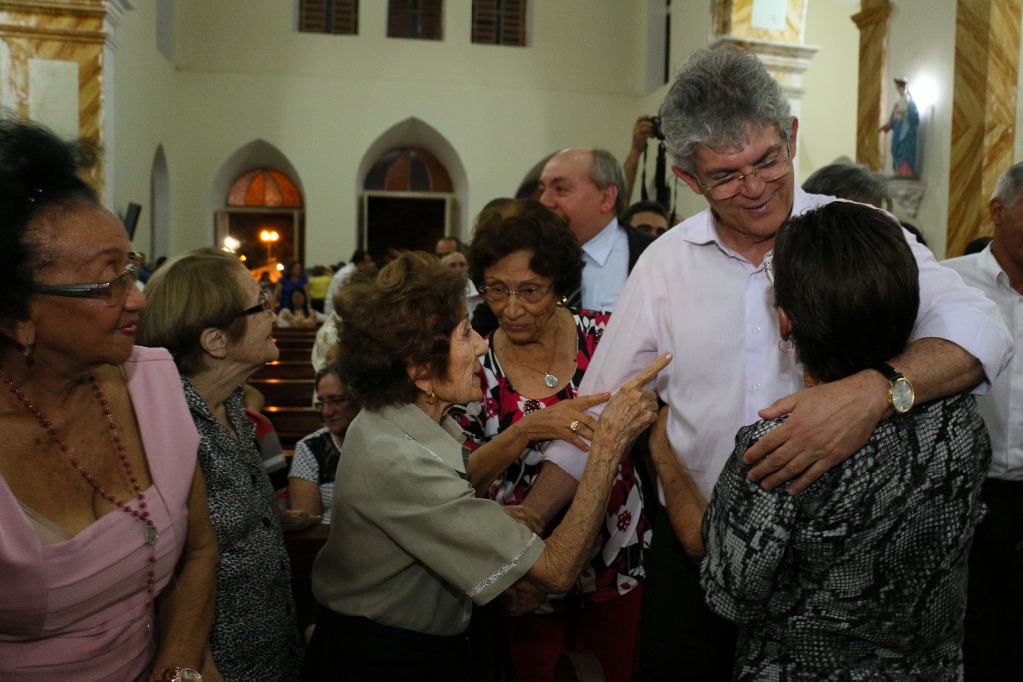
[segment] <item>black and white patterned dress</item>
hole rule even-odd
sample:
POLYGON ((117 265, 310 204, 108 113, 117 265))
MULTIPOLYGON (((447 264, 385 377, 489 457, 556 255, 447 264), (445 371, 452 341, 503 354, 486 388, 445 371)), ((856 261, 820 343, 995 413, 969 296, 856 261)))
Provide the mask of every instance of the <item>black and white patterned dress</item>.
POLYGON ((290 563, 284 543, 273 488, 265 471, 256 444, 254 424, 245 417, 241 387, 225 401, 226 412, 238 435, 237 440, 214 416, 189 380, 182 377, 186 398, 201 439, 198 454, 208 493, 210 518, 216 533, 219 554, 215 612, 210 642, 214 659, 225 680, 279 682, 298 679, 303 646, 296 623, 290 576, 290 563))
POLYGON ((968 545, 983 511, 977 497, 990 459, 990 441, 972 396, 958 395, 916 407, 912 412, 880 422, 866 446, 799 495, 790 496, 784 488, 768 492, 747 480, 742 454, 782 421, 761 421, 738 431, 735 450, 717 482, 702 528, 707 554, 701 570, 709 607, 740 626, 735 678, 741 680, 953 680, 962 679, 962 643, 966 590, 968 545))

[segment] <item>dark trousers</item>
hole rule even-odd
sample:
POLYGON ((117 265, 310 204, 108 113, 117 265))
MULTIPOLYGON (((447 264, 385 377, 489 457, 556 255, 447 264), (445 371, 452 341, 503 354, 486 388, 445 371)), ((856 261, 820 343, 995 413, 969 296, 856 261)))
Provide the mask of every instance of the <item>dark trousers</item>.
POLYGON ((354 682, 386 680, 390 682, 451 682, 463 679, 467 657, 467 641, 465 635, 447 637, 426 634, 380 624, 365 618, 348 616, 337 613, 321 606, 314 631, 305 655, 301 679, 305 682, 354 682))
POLYGON ((1023 680, 1023 482, 1012 482, 989 478, 983 485, 981 498, 988 506, 987 514, 977 527, 969 558, 969 580, 964 645, 965 679, 972 682, 1023 680))
POLYGON ((716 680, 731 681, 735 654, 736 626, 711 612, 706 605, 703 591, 699 583, 699 568, 685 553, 669 521, 667 511, 662 508, 656 516, 650 550, 644 554, 645 579, 640 634, 640 678, 642 682, 671 681, 699 682, 716 680))

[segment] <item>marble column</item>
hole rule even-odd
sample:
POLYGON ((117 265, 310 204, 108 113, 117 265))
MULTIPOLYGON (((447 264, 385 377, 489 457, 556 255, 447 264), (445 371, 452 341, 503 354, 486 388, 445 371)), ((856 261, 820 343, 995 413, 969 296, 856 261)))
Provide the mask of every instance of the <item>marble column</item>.
POLYGON ((954 104, 952 123, 946 257, 958 256, 969 241, 981 234, 990 234, 991 228, 987 206, 996 181, 1013 163, 1016 114, 1016 95, 1020 45, 1021 0, 958 0, 956 18, 954 104))
MULTIPOLYGON (((105 41, 104 22, 106 12, 104 0, 6 0, 0 4, 0 104, 25 117, 51 128, 64 137, 87 138, 103 143, 103 108, 102 73, 105 41)), ((102 192, 103 171, 100 165, 90 171, 90 180, 102 192)))
POLYGON ((861 0, 861 12, 851 17, 860 30, 856 152, 856 162, 876 171, 882 170, 883 158, 880 137, 878 131, 882 118, 881 105, 886 66, 887 29, 891 8, 889 0, 861 0))

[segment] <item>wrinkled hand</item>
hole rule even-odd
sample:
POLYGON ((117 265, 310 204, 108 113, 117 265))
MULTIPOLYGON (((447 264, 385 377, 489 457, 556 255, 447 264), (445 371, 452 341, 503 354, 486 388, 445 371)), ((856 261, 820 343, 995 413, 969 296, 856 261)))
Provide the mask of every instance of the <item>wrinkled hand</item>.
POLYGON ((501 598, 503 607, 510 615, 515 616, 525 615, 534 611, 542 605, 546 599, 547 593, 539 588, 536 584, 527 578, 523 578, 502 593, 501 598))
POLYGON ((634 151, 641 152, 645 150, 649 139, 654 135, 653 117, 648 115, 643 115, 638 118, 634 126, 632 137, 632 147, 634 151))
POLYGON ((318 523, 322 520, 322 517, 317 515, 310 515, 306 510, 291 510, 279 509, 279 516, 283 531, 288 532, 292 532, 302 530, 318 523))
POLYGON ((853 454, 865 444, 879 421, 884 417, 888 407, 884 397, 884 380, 879 373, 867 370, 837 381, 804 389, 781 399, 758 413, 762 419, 775 419, 790 412, 787 421, 766 435, 745 453, 743 460, 746 464, 757 464, 748 474, 749 481, 760 482, 762 488, 769 490, 795 478, 787 491, 793 495, 803 491, 827 471, 853 454))
POLYGON ((642 388, 653 380, 661 370, 669 364, 672 358, 671 353, 666 353, 655 360, 622 386, 611 398, 601 415, 597 429, 597 438, 607 438, 612 450, 616 450, 620 446, 622 451, 617 453, 619 457, 624 453, 625 447, 650 425, 656 421, 658 410, 656 395, 653 391, 642 388))
POLYGON ((523 429, 529 441, 540 441, 554 439, 564 440, 585 452, 589 450, 588 441, 593 438, 598 420, 584 411, 590 407, 606 402, 611 396, 610 391, 598 394, 580 396, 572 400, 563 401, 551 406, 533 412, 519 420, 517 427, 523 429), (574 432, 570 426, 578 420, 577 428, 574 432))
POLYGON ((502 506, 502 510, 514 520, 528 527, 534 533, 538 535, 543 535, 544 525, 542 516, 535 510, 530 507, 519 505, 502 506))

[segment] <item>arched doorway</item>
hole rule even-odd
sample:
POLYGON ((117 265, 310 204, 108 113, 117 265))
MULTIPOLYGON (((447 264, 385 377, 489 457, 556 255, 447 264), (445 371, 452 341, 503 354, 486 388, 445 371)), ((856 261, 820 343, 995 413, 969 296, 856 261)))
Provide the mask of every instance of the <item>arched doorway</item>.
POLYGON ((276 273, 292 260, 301 260, 304 252, 304 213, 302 197, 297 185, 284 172, 271 168, 260 168, 243 173, 231 184, 225 203, 228 207, 217 212, 218 243, 236 252, 257 277, 267 270, 276 279, 276 273))
POLYGON ((454 204, 453 184, 447 169, 433 153, 422 147, 403 147, 385 152, 374 162, 366 176, 363 188, 363 226, 362 243, 376 258, 390 249, 404 249, 432 252, 437 239, 452 232, 454 204))

